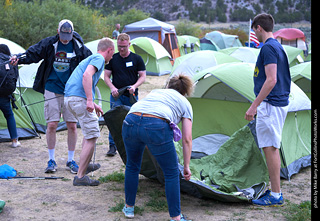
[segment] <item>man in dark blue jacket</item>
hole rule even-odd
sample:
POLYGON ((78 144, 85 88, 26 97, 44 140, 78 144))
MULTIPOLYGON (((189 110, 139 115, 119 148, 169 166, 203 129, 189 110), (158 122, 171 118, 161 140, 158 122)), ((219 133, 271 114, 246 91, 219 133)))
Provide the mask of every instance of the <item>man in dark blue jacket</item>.
POLYGON ((79 34, 74 31, 73 23, 69 20, 63 19, 65 20, 60 21, 58 28, 58 34, 44 39, 27 49, 26 55, 19 59, 13 58, 13 63, 26 64, 36 63, 43 60, 37 71, 33 87, 34 90, 43 94, 45 99, 44 112, 47 123, 46 137, 47 141, 49 156, 48 166, 44 172, 48 173, 56 172, 57 166, 55 159, 56 131, 62 113, 63 118, 66 123, 68 131, 68 155, 67 168, 70 169, 71 173, 78 173, 78 166, 73 159, 77 138, 76 124, 77 120, 64 106, 64 91, 65 85, 74 69, 76 68, 81 61, 92 54, 92 53, 84 44, 82 39, 79 34))

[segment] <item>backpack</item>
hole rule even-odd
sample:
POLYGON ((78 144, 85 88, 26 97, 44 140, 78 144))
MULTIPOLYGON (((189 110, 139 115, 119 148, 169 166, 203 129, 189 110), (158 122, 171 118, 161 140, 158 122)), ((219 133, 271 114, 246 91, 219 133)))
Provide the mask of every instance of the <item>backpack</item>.
POLYGON ((10 58, 9 56, 2 54, 0 54, 0 95, 1 97, 5 97, 10 95, 15 91, 16 87, 16 83, 19 75, 18 72, 18 67, 16 66, 11 65, 8 61, 10 58))

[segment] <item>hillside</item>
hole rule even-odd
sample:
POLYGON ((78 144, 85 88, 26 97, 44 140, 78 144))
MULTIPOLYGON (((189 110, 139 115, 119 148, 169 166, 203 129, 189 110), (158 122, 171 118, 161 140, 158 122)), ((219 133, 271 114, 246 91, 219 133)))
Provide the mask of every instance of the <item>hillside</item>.
POLYGON ((83 4, 96 9, 100 9, 104 14, 109 14, 114 12, 121 14, 129 9, 134 8, 141 10, 148 13, 153 17, 163 21, 176 20, 180 18, 185 18, 197 22, 203 22, 212 23, 215 21, 223 22, 242 21, 247 21, 255 15, 259 13, 264 12, 272 14, 278 23, 290 23, 304 20, 311 21, 311 0, 177 0, 173 1, 163 0, 82 0, 83 4))

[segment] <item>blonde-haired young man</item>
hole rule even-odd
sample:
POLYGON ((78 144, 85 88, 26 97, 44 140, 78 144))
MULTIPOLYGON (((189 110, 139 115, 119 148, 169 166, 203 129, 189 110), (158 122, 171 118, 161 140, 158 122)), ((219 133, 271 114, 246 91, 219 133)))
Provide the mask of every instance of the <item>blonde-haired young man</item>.
POLYGON ((103 114, 101 107, 94 103, 95 92, 95 88, 104 69, 105 63, 108 63, 114 54, 114 42, 109 38, 102 38, 98 44, 98 50, 97 54, 92 55, 81 62, 73 72, 65 87, 65 105, 76 118, 79 122, 82 132, 84 136, 82 144, 82 149, 80 155, 80 161, 78 173, 75 177, 73 183, 74 186, 95 186, 99 185, 99 180, 92 180, 84 174, 97 169, 101 166, 99 165, 92 165, 88 166, 93 154, 95 143, 100 134, 98 119, 97 115, 103 114))
MULTIPOLYGON (((110 100, 110 108, 122 105, 132 106, 133 105, 130 101, 130 94, 134 95, 137 101, 138 99, 138 87, 145 81, 146 75, 146 68, 143 59, 138 55, 134 53, 129 50, 130 44, 130 37, 127 33, 122 33, 118 36, 117 41, 118 53, 114 54, 114 55, 107 66, 106 64, 104 78, 105 82, 109 87, 111 91, 110 100), (119 96, 118 90, 125 87, 129 87, 123 94, 119 96), (112 75, 112 83, 110 79, 112 75)), ((110 133, 109 135, 109 151, 107 152, 107 156, 114 156, 116 153, 116 146, 110 133)))

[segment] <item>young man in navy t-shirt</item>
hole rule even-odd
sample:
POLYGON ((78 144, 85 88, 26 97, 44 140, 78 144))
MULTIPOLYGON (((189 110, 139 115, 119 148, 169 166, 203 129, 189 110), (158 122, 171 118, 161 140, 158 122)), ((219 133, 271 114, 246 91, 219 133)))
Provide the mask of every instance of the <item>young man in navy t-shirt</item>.
POLYGON ((257 113, 256 122, 256 131, 259 148, 263 149, 266 159, 271 185, 271 191, 269 190, 258 199, 252 201, 254 204, 262 206, 282 206, 284 202, 280 187, 280 170, 281 164, 279 152, 282 130, 288 110, 289 99, 291 80, 287 56, 282 46, 273 36, 272 29, 273 31, 274 21, 272 16, 268 14, 259 14, 253 19, 252 27, 259 41, 264 43, 258 56, 254 73, 254 91, 256 98, 247 111, 244 118, 251 121, 257 113))

